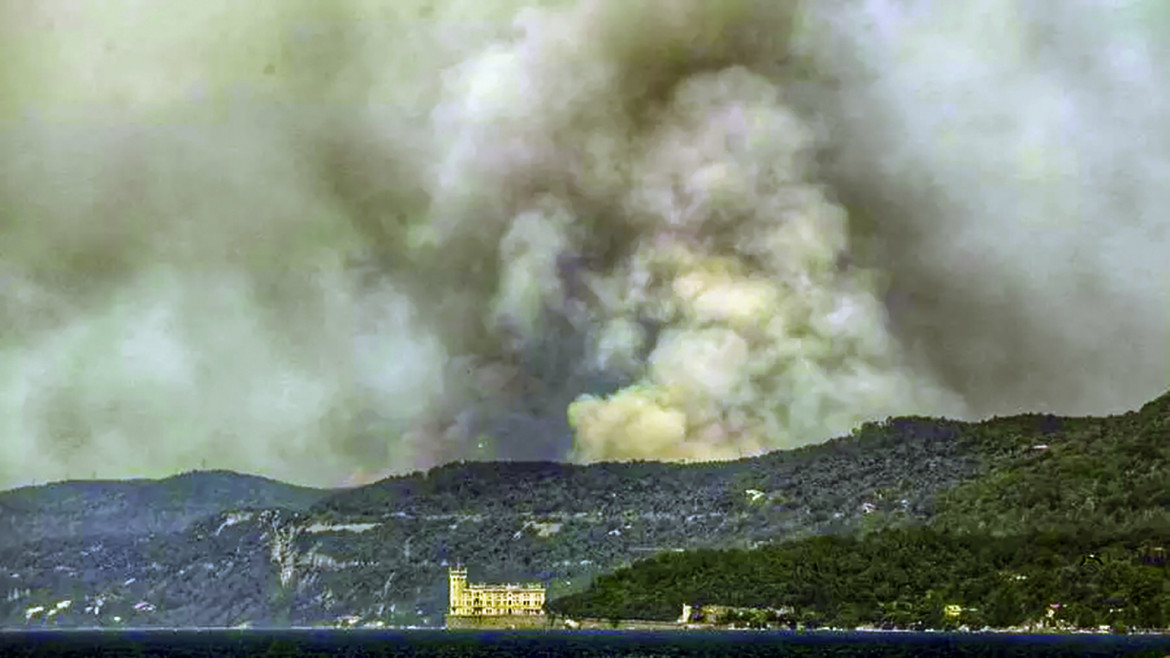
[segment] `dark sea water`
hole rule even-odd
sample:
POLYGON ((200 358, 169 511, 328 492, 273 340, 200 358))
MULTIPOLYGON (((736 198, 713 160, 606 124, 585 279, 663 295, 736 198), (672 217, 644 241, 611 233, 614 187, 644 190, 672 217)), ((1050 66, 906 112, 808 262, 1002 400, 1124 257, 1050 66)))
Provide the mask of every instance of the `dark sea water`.
POLYGON ((581 656, 588 657, 797 656, 1015 656, 1026 657, 1085 656, 1170 656, 1170 636, 953 634, 939 633, 835 633, 663 631, 630 632, 612 631, 472 631, 410 630, 401 631, 261 630, 144 630, 140 631, 80 631, 0 632, 0 656, 261 656, 581 656))

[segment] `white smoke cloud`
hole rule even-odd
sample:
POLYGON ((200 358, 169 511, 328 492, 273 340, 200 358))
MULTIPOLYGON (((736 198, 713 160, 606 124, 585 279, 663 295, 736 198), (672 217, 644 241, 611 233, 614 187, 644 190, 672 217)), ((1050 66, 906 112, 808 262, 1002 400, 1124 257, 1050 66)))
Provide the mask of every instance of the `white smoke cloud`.
MULTIPOLYGON (((960 11, 929 2, 865 2, 868 25, 852 20, 844 42, 826 39, 812 45, 841 77, 837 101, 820 104, 834 126, 836 159, 827 176, 854 213, 856 229, 877 245, 875 260, 890 277, 892 316, 902 343, 917 346, 945 383, 962 393, 975 416, 1035 409, 1067 413, 1100 413, 1126 410, 1165 390, 1170 382, 1168 223, 1157 182, 1167 167, 1167 134, 1157 128, 1170 110, 1167 70, 1158 64, 1170 45, 1163 36, 1170 16, 1158 2, 1066 2, 1054 13, 1049 5, 988 0, 960 11)), ((834 9, 828 5, 814 24, 835 21, 834 9)))
POLYGON ((1025 410, 1096 414, 1133 407, 1170 386, 1170 234, 1161 182, 1170 167, 1165 32, 1170 16, 1153 1, 1044 3, 997 0, 950 4, 887 0, 819 2, 744 0, 410 2, 277 0, 252 2, 0 0, 0 446, 0 486, 67 477, 161 475, 206 464, 315 484, 335 484, 462 458, 726 458, 828 439, 867 419, 911 412, 972 417, 1025 410))

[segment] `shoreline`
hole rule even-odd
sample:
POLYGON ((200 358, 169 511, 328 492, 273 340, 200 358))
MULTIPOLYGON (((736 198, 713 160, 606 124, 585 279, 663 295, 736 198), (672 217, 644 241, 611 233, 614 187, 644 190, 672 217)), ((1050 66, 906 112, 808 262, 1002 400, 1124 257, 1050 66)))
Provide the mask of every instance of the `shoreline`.
POLYGON ((971 635, 985 634, 1035 636, 1070 636, 1093 635, 1134 636, 1170 636, 1170 629, 1118 632, 1086 629, 1056 630, 997 629, 987 628, 974 630, 942 629, 930 629, 822 628, 797 630, 788 628, 735 628, 723 626, 690 625, 684 626, 663 622, 625 620, 632 625, 620 627, 588 625, 577 628, 554 627, 534 628, 461 628, 453 629, 431 626, 387 626, 374 628, 319 626, 263 627, 240 628, 236 627, 144 627, 0 628, 0 635, 101 632, 128 633, 235 632, 242 633, 300 631, 316 632, 331 631, 346 633, 369 633, 409 631, 468 633, 498 632, 569 633, 586 631, 616 633, 635 631, 694 632, 781 633, 797 635, 825 633, 855 634, 860 633, 887 634, 938 634, 971 635))

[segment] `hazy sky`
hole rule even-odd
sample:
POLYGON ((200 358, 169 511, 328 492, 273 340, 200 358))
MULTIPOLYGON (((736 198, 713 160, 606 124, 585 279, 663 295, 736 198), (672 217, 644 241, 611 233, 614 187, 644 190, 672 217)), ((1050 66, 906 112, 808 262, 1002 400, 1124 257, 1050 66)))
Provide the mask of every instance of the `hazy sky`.
POLYGON ((727 458, 826 440, 866 420, 907 413, 973 418, 1026 411, 1095 415, 1133 408, 1170 388, 1170 32, 1170 10, 1161 0, 780 1, 287 0, 0 0, 0 488, 63 478, 158 476, 195 468, 230 468, 318 486, 355 482, 462 458, 554 459, 727 458))

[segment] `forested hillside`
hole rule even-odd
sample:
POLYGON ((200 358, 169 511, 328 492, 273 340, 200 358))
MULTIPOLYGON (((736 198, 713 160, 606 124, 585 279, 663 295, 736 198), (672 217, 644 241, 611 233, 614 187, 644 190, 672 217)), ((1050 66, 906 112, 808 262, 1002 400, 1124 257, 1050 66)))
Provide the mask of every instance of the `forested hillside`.
POLYGON ((928 528, 888 530, 862 539, 846 537, 817 537, 749 550, 702 550, 659 556, 597 579, 591 589, 550 602, 550 610, 569 617, 622 618, 671 620, 677 618, 682 604, 789 610, 782 621, 792 625, 850 628, 863 624, 903 628, 1004 628, 1046 620, 1051 607, 1053 626, 1155 629, 1170 627, 1170 572, 1155 547, 1170 545, 1170 527, 1120 534, 1105 542, 1085 536, 1044 533, 991 538, 941 533, 928 528), (959 605, 964 612, 951 620, 944 615, 944 605, 959 605))
POLYGON ((1143 406, 1139 411, 1105 418, 1066 419, 1059 422, 1059 432, 1042 434, 1016 419, 1005 419, 982 427, 980 443, 985 446, 987 473, 944 494, 939 503, 939 514, 931 521, 941 529, 985 532, 992 535, 1008 535, 1033 530, 1091 533, 1107 539, 1136 527, 1170 527, 1170 393, 1143 406))
MULTIPOLYGON (((0 545, 0 625, 380 624, 439 624, 446 604, 446 565, 466 563, 475 581, 543 580, 553 599, 583 592, 598 577, 659 554, 656 570, 678 567, 678 575, 636 581, 691 584, 638 590, 653 598, 608 599, 595 593, 553 604, 557 610, 626 615, 633 600, 644 614, 675 616, 687 597, 756 596, 752 601, 805 601, 807 576, 785 575, 775 564, 819 563, 803 556, 827 550, 825 568, 845 581, 869 569, 866 585, 917 610, 925 581, 941 596, 982 597, 987 582, 945 573, 945 564, 977 564, 980 571, 1068 564, 1086 546, 1118 557, 1142 541, 1162 541, 1159 529, 1170 526, 1165 500, 1167 397, 1134 413, 1102 419, 1028 415, 971 423, 925 418, 888 419, 824 444, 723 463, 669 464, 641 462, 577 465, 543 462, 457 463, 344 491, 303 490, 231 473, 193 474, 158 483, 67 483, 0 494, 21 525, 21 544, 0 545), (980 552, 961 543, 1009 545, 1036 532, 1075 539, 1048 558, 980 552), (737 549, 742 553, 704 553, 704 561, 752 564, 782 579, 720 580, 725 572, 695 570, 686 549, 737 549), (888 556, 910 580, 876 581, 888 556), (124 486, 140 492, 165 483, 168 493, 116 494, 124 486), (913 575, 926 559, 928 579, 913 575), (932 554, 954 556, 950 562, 932 562, 932 554), (909 547, 895 555, 897 540, 909 547), (43 510, 45 523, 31 522, 43 510)), ((1092 596, 1148 602, 1148 573, 1131 564, 1093 586, 1092 596)), ((853 602, 851 609, 815 608, 810 621, 861 618, 891 601, 883 594, 853 602)), ((1080 581, 1063 576, 1020 593, 1027 607, 1080 581)), ((596 585, 621 589, 626 578, 643 579, 642 565, 596 585)), ((1136 602, 1131 624, 1151 612, 1136 602)), ((835 601, 850 601, 843 590, 830 588, 835 601)))

